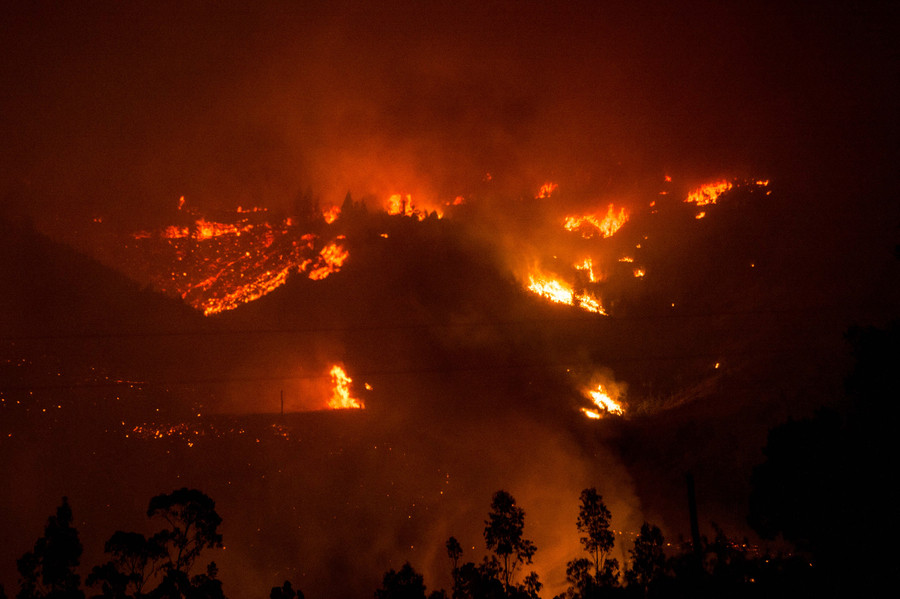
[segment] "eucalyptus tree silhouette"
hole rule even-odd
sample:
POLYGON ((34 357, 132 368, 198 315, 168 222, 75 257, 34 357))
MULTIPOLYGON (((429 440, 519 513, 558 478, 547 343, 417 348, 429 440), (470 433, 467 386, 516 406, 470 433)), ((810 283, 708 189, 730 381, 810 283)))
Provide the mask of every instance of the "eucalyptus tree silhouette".
POLYGON ((503 581, 507 594, 511 592, 510 582, 517 567, 521 564, 530 564, 537 549, 531 540, 523 538, 525 513, 523 509, 517 506, 514 497, 504 490, 499 490, 494 494, 491 504, 491 510, 485 523, 484 536, 488 550, 492 551, 497 557, 501 564, 503 581))
POLYGON ((49 518, 44 530, 44 535, 37 540, 32 551, 26 553, 16 562, 20 578, 20 589, 16 599, 84 599, 84 594, 80 589, 80 576, 75 572, 83 550, 77 530, 72 525, 73 514, 67 498, 63 496, 61 505, 57 509, 55 515, 49 518))

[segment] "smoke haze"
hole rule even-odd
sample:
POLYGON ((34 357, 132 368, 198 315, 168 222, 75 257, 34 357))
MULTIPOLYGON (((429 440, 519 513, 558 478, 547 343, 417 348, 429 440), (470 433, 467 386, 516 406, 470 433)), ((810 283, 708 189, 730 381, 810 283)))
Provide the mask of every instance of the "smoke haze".
POLYGON ((839 8, 801 4, 696 2, 668 6, 644 1, 618 7, 599 2, 309 3, 104 3, 64 6, 43 2, 4 8, 0 71, 2 300, 6 438, 0 444, 7 487, 0 495, 0 525, 10 540, 0 552, 0 580, 11 593, 16 564, 62 496, 69 495, 86 552, 82 564, 99 564, 103 541, 117 529, 141 530, 149 497, 182 486, 196 486, 218 501, 226 547, 215 555, 229 597, 257 595, 288 578, 309 597, 370 595, 385 570, 411 560, 430 589, 450 585, 444 542, 452 534, 462 542, 465 560, 481 560, 483 524, 493 491, 508 489, 526 511, 526 534, 539 548, 534 561, 549 596, 564 589, 565 562, 580 554, 575 523, 579 491, 596 485, 613 514, 619 563, 644 519, 660 525, 673 543, 687 528, 682 476, 695 472, 704 528, 710 519, 743 536, 747 477, 770 426, 833 400, 846 362, 840 335, 853 322, 878 323, 897 306, 896 95, 896 8, 885 2, 839 8), (210 318, 147 289, 153 256, 130 253, 110 242, 172 224, 180 196, 200 215, 260 205, 274 217, 292 213, 304 197, 339 206, 348 192, 370 210, 363 224, 345 224, 351 258, 341 272, 317 283, 298 276, 262 299, 210 318), (608 319, 587 316, 523 293, 530 269, 560 270, 588 256, 596 258, 608 319), (571 213, 604 210, 611 202, 632 216, 616 235, 603 241, 561 235, 560 220, 571 213), (768 188, 740 188, 701 221, 682 201, 690 188, 717 179, 772 180, 768 188), (582 388, 602 382, 629 402, 631 420, 586 421, 582 388), (453 217, 415 222, 376 214, 392 193, 408 194, 428 210, 465 197, 453 217), (366 411, 320 414, 331 388, 326 375, 332 363, 344 364, 366 411), (627 262, 639 247, 646 278, 638 282, 627 262), (560 185, 550 199, 534 199, 542 183, 560 185), (189 432, 153 437, 152 431, 177 424, 189 432))

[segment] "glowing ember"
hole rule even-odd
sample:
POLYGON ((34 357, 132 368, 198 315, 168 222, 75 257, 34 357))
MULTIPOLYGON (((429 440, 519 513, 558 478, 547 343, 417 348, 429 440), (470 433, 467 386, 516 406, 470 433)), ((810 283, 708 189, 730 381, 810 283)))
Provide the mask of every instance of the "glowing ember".
POLYGON ((250 226, 241 228, 233 224, 208 221, 202 218, 196 221, 196 232, 194 238, 201 241, 224 235, 232 235, 239 234, 243 231, 249 230, 250 226))
POLYGON ((529 280, 528 289, 538 295, 556 303, 560 303, 579 307, 590 312, 606 315, 607 314, 598 300, 588 295, 584 295, 576 294, 571 287, 560 281, 552 278, 530 275, 529 280))
POLYGON ((633 272, 634 277, 639 278, 641 278, 645 276, 645 270, 640 268, 636 268, 633 272))
MULTIPOLYGON (((291 266, 287 266, 280 271, 275 273, 268 272, 262 276, 244 285, 234 289, 222 296, 209 298, 201 301, 201 305, 205 316, 207 316, 236 308, 242 304, 251 302, 267 294, 283 284, 287 279, 291 266)), ((190 292, 207 286, 205 282, 185 293, 185 300, 190 292)), ((210 286, 216 280, 210 280, 210 286)))
POLYGON ((703 206, 716 203, 719 196, 733 187, 732 183, 726 180, 722 180, 717 182, 706 184, 690 192, 685 200, 688 203, 693 203, 699 206, 703 206))
POLYGON ((168 226, 162 231, 162 236, 168 239, 176 239, 187 238, 189 234, 189 231, 187 227, 168 226))
POLYGON ((362 409, 364 405, 358 400, 350 396, 350 384, 352 380, 340 366, 334 365, 330 371, 333 388, 332 396, 328 402, 328 406, 333 409, 362 409))
POLYGON ((567 230, 580 232, 583 237, 588 238, 592 237, 596 234, 600 234, 603 238, 607 238, 613 235, 627 222, 628 214, 624 206, 617 211, 613 204, 609 204, 605 213, 601 212, 580 216, 567 216, 564 222, 564 226, 567 230))
POLYGON ((558 190, 558 184, 550 182, 548 182, 542 185, 536 198, 541 199, 549 198, 552 194, 558 190))
POLYGON ((266 210, 258 208, 239 208, 230 222, 208 220, 189 210, 196 218, 190 226, 169 226, 155 232, 141 231, 132 235, 142 249, 170 260, 170 266, 164 270, 151 271, 149 275, 154 286, 161 291, 181 297, 186 303, 208 315, 220 313, 258 299, 284 284, 291 272, 306 273, 311 280, 320 280, 339 271, 350 255, 343 245, 344 237, 340 236, 322 247, 317 235, 298 230, 290 218, 274 225, 263 221, 255 214, 265 215, 266 210))
POLYGON ((602 384, 598 384, 596 390, 586 389, 585 393, 592 401, 596 409, 586 408, 581 408, 581 410, 588 418, 595 419, 601 418, 604 414, 623 415, 625 411, 623 406, 619 403, 611 398, 609 394, 603 388, 602 384))

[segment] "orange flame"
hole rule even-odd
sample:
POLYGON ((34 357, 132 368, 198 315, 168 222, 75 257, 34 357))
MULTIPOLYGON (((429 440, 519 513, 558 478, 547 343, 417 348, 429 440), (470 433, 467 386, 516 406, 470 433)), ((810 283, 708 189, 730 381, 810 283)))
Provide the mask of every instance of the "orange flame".
POLYGON ((309 273, 308 277, 313 280, 321 280, 334 273, 339 271, 349 256, 349 252, 338 242, 345 240, 345 236, 339 236, 336 241, 331 242, 320 252, 319 257, 320 265, 315 268, 309 273))
MULTIPOLYGON (((393 194, 388 199, 385 209, 389 215, 399 215, 417 218, 420 222, 427 218, 429 213, 427 209, 421 209, 413 203, 411 194, 393 194)), ((432 210, 439 218, 443 218, 443 212, 436 208, 432 210)))
POLYGON ((608 238, 615 234, 628 220, 628 215, 627 211, 623 206, 617 212, 613 204, 609 204, 606 213, 599 212, 582 216, 567 216, 564 222, 564 227, 569 231, 579 231, 584 238, 590 238, 598 233, 604 238, 608 238))
POLYGON ((726 180, 722 180, 712 183, 706 184, 690 192, 684 201, 688 203, 693 203, 698 206, 703 206, 716 203, 719 196, 733 187, 732 183, 726 180))
POLYGON ((532 292, 553 302, 576 306, 590 312, 606 315, 607 314, 598 300, 590 295, 576 293, 572 287, 556 279, 538 275, 530 275, 527 288, 532 292))
POLYGON ((174 239, 187 238, 189 234, 189 229, 186 227, 168 226, 163 230, 162 235, 163 237, 169 239, 174 239))
POLYGON ((333 409, 362 409, 364 406, 358 399, 351 397, 350 386, 352 380, 340 366, 334 364, 330 371, 333 389, 332 396, 328 402, 328 406, 333 409))
POLYGON ((550 182, 547 182, 541 186, 538 195, 535 197, 538 199, 543 199, 551 197, 552 194, 558 190, 558 184, 550 182))
POLYGON ((580 264, 576 263, 574 269, 587 273, 588 278, 589 282, 596 283, 599 279, 595 274, 593 268, 593 263, 591 258, 585 258, 580 264))
POLYGON ((210 221, 201 218, 196 221, 197 227, 195 237, 197 240, 201 241, 224 235, 228 235, 239 234, 253 227, 250 225, 241 228, 233 224, 210 221))
MULTIPOLYGON (((275 273, 269 272, 244 285, 235 288, 221 297, 212 297, 204 300, 200 303, 205 316, 231 310, 242 304, 251 302, 264 296, 286 282, 291 266, 288 266, 275 273)), ((214 277, 194 287, 183 295, 185 296, 190 292, 210 286, 218 277, 214 277)))
POLYGON ((331 206, 323 210, 322 214, 324 219, 327 224, 331 224, 335 222, 339 216, 341 211, 339 206, 331 206))
POLYGON ((595 419, 599 419, 605 414, 624 415, 625 411, 623 406, 618 402, 612 399, 608 393, 603 387, 602 384, 598 384, 596 390, 588 389, 584 391, 585 395, 590 398, 596 409, 590 408, 581 408, 581 410, 588 418, 595 419))

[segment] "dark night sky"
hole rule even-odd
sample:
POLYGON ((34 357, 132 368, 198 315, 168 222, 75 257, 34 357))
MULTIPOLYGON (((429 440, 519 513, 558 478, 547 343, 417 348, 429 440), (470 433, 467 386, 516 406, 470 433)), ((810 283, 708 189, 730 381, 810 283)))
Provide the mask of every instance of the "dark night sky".
MULTIPOLYGON (((724 309, 667 320, 636 312, 603 328, 505 331, 496 326, 473 332, 452 319, 541 319, 490 281, 465 280, 462 267, 421 283, 416 296, 388 288, 430 270, 427 261, 396 269, 360 268, 313 291, 299 286, 214 322, 148 300, 146 329, 203 331, 194 337, 116 337, 140 323, 142 305, 92 336, 52 336, 67 318, 44 319, 41 339, 57 340, 51 355, 99 355, 110 370, 153 362, 165 376, 196 380, 206 351, 239 374, 260 374, 261 363, 324 362, 335 347, 375 380, 374 409, 360 422, 301 421, 300 444, 256 443, 246 437, 191 453, 178 443, 150 448, 78 433, 158 406, 180 416, 201 401, 178 389, 144 399, 136 413, 84 391, 52 390, 40 400, 81 402, 52 426, 25 415, 9 427, 21 444, 0 440, 5 476, 12 483, 2 496, 0 583, 15 592, 14 560, 29 547, 61 495, 71 496, 91 565, 114 528, 140 529, 149 496, 188 483, 218 499, 228 548, 217 557, 229 596, 250 596, 290 577, 311 598, 340 583, 345 594, 369 595, 383 572, 410 558, 431 586, 447 586, 443 541, 453 533, 480 559, 480 529, 493 489, 508 486, 534 520, 541 576, 555 594, 574 534, 576 496, 583 486, 598 484, 622 527, 634 531, 646 517, 660 522, 671 539, 687 532, 680 499, 682 472, 695 467, 707 514, 743 536, 745 480, 769 426, 831 400, 845 361, 840 335, 850 322, 879 323, 896 312, 897 230, 897 9, 892 3, 702 2, 676 3, 531 2, 263 3, 225 8, 221 2, 32 4, 3 7, 0 41, 0 217, 31 220, 47 236, 117 264, 90 236, 92 218, 126 231, 164 225, 180 195, 201 212, 253 205, 287 211, 306 188, 326 202, 401 192, 440 200, 483 193, 485 173, 492 173, 491 197, 520 197, 550 180, 560 183, 563 203, 603 197, 634 206, 656 193, 665 174, 684 188, 719 177, 770 179, 775 203, 717 220, 723 238, 740 231, 734 255, 765 255, 771 268, 761 280, 703 280, 728 261, 697 265, 717 237, 670 238, 655 258, 666 276, 648 284, 702 302, 727 297, 737 321, 724 309), (645 393, 669 372, 665 360, 691 352, 699 328, 716 329, 712 345, 760 357, 698 402, 683 399, 706 391, 671 381, 662 386, 684 405, 596 431, 547 412, 546 389, 558 389, 547 372, 489 379, 451 367, 504 349, 551 361, 569 333, 581 343, 597 330, 616 375, 645 393), (397 305, 412 306, 426 335, 374 322, 392 337, 383 344, 353 318, 383 310, 384 322, 403 317, 397 305), (341 334, 246 336, 285 317, 303 332, 311 316, 341 334), (428 328, 442 304, 458 310, 437 333, 428 328), (809 360, 778 351, 816 346, 809 360), (287 306, 303 305, 303 316, 285 316, 287 306), (345 550, 354 542, 367 547, 359 556, 345 550)), ((471 227, 472 246, 493 243, 501 259, 472 260, 473 271, 491 275, 543 237, 520 238, 532 222, 523 216, 507 228, 471 227)), ((24 345, 20 306, 54 286, 29 281, 21 291, 7 289, 0 304, 7 364, 24 345)), ((69 299, 46 300, 46 310, 85 324, 120 298, 96 301, 76 290, 69 299)), ((77 290, 64 272, 95 273, 51 250, 34 270, 77 290)), ((234 397, 253 392, 253 384, 201 391, 234 397)), ((404 257, 403 247, 358 261, 404 257)), ((33 258, 9 255, 10 273, 33 258)), ((475 251, 463 241, 446 252, 475 251)), ((495 218, 505 206, 483 209, 495 218)))

